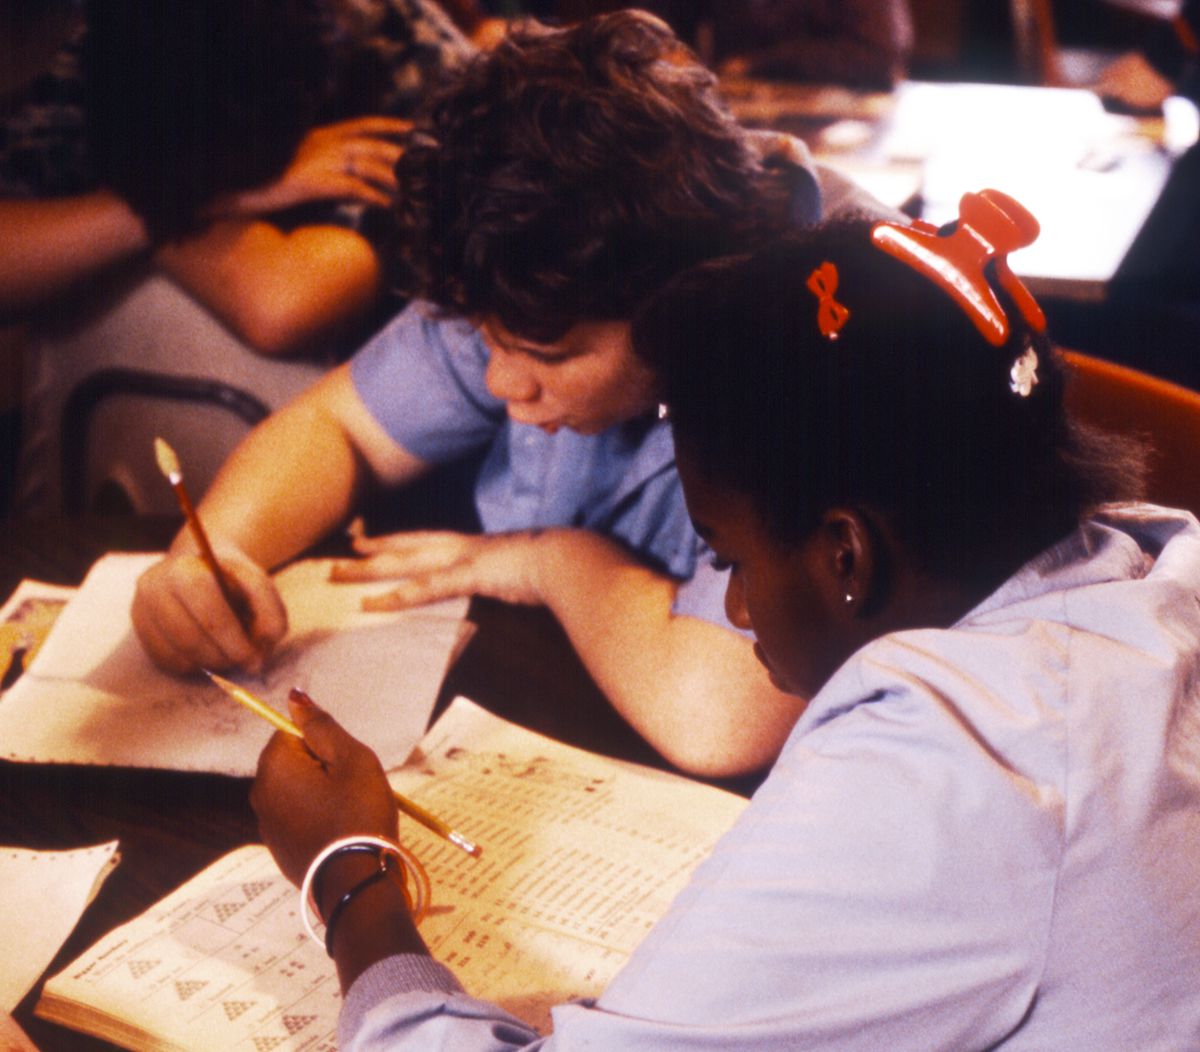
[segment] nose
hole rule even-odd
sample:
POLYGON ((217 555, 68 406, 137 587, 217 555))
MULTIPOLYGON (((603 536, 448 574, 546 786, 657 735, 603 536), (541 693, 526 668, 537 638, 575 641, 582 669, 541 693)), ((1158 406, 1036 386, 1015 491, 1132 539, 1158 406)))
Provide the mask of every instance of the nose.
POLYGON ((540 390, 536 379, 520 355, 493 345, 490 352, 486 375, 486 385, 492 395, 507 402, 530 402, 537 398, 540 390))
POLYGON ((732 625, 740 629, 749 631, 753 629, 745 599, 745 591, 740 571, 736 567, 731 570, 727 585, 725 597, 725 607, 726 615, 732 625))

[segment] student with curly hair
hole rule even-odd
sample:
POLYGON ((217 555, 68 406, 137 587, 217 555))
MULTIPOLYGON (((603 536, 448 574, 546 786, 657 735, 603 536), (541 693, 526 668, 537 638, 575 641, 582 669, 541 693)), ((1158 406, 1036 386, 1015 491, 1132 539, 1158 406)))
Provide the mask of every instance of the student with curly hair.
MULTIPOLYGON (((495 1005, 472 998, 424 949, 399 888, 387 879, 346 894, 381 862, 360 845, 319 865, 323 917, 341 900, 328 941, 346 993, 339 1044, 346 1049, 662 1049, 1012 1050, 1064 1048, 1174 1052, 1200 1040, 1200 696, 1200 527, 1190 513, 1122 502, 1140 489, 1142 451, 1076 424, 1063 410, 1064 370, 1044 334, 1041 311, 1004 265, 1006 251, 1028 241, 1030 216, 1001 194, 969 195, 953 229, 861 222, 817 231, 746 257, 706 264, 672 284, 635 325, 635 341, 669 406, 688 504, 697 528, 731 570, 726 602, 732 622, 755 632, 759 656, 778 686, 810 699, 761 789, 600 997, 553 1008, 553 1033, 542 1037, 495 1005)), ((379 762, 317 707, 294 707, 306 741, 276 734, 264 752, 252 797, 265 843, 297 884, 322 848, 340 838, 400 832, 379 762)))
POLYGON ((668 426, 657 418, 651 373, 632 356, 629 321, 647 297, 683 268, 706 258, 749 248, 779 231, 864 202, 845 182, 814 170, 801 143, 784 136, 749 132, 735 123, 717 94, 714 79, 656 18, 626 10, 563 29, 527 28, 475 60, 420 119, 397 170, 404 253, 423 295, 347 364, 254 431, 230 459, 200 511, 257 615, 249 638, 227 609, 185 533, 140 583, 132 614, 142 641, 159 664, 178 671, 251 664, 284 632, 285 615, 265 573, 345 521, 368 483, 400 487, 439 464, 472 454, 484 457, 473 495, 484 534, 403 535, 361 545, 375 557, 344 568, 345 575, 403 577, 391 601, 401 605, 461 593, 550 606, 601 688, 630 723, 672 762, 693 770, 727 774, 760 768, 773 759, 797 703, 774 690, 755 664, 748 640, 730 629, 721 613, 720 588, 686 516, 668 426), (756 719, 739 717, 743 701, 756 719))

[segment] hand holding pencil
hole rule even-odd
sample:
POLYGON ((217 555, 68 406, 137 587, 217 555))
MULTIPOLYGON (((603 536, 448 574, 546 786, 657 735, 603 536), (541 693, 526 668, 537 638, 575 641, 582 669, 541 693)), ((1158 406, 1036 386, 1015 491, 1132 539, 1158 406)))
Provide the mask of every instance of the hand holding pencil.
MULTIPOLYGON (((221 676, 205 670, 210 680, 231 698, 281 731, 304 742, 309 753, 327 770, 356 749, 360 755, 358 759, 370 758, 369 766, 378 766, 378 761, 373 752, 350 736, 303 691, 293 687, 289 695, 289 703, 305 720, 305 728, 287 718, 248 690, 221 676), (311 743, 308 732, 311 728, 320 737, 311 743), (319 743, 324 741, 331 743, 323 749, 319 743), (326 725, 319 728, 316 721, 326 725)), ((388 790, 400 811, 468 854, 477 857, 482 853, 479 846, 447 823, 400 793, 388 790)))
POLYGON ((139 581, 131 612, 138 637, 154 662, 171 673, 191 674, 202 668, 259 670, 272 646, 286 634, 288 616, 268 572, 230 543, 229 538, 213 535, 213 544, 185 487, 180 463, 169 445, 160 439, 155 442, 156 457, 185 515, 186 525, 164 560, 151 567, 139 581))
POLYGON ((227 604, 234 613, 246 634, 250 636, 253 623, 253 612, 244 594, 230 581, 217 559, 207 535, 184 484, 182 472, 177 456, 171 446, 160 437, 155 437, 155 453, 159 468, 170 484, 202 558, 210 570, 227 604))
MULTIPOLYGON (((375 753, 349 733, 301 691, 293 691, 289 699, 292 721, 273 711, 274 716, 291 726, 273 737, 262 752, 250 800, 258 819, 260 834, 286 876, 299 886, 311 860, 330 842, 348 836, 373 835, 398 840, 398 811, 407 814, 468 854, 478 857, 482 850, 458 831, 392 789, 375 753)), ((214 682, 243 705, 248 705, 245 691, 214 676, 214 682)))

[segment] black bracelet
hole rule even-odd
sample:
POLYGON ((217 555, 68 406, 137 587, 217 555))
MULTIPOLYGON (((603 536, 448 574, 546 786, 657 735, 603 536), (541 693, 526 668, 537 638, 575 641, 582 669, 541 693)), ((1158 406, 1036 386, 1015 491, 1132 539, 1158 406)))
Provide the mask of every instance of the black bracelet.
POLYGON ((312 900, 318 907, 323 900, 322 895, 322 880, 326 866, 334 859, 345 854, 360 853, 371 853, 378 861, 383 852, 383 848, 373 842, 356 842, 344 844, 325 858, 313 876, 312 885, 312 900))
POLYGON ((333 958, 333 937, 335 926, 343 911, 354 898, 367 888, 388 876, 392 868, 392 861, 398 857, 376 848, 379 868, 361 880, 344 893, 334 906, 326 922, 325 947, 328 955, 333 958))

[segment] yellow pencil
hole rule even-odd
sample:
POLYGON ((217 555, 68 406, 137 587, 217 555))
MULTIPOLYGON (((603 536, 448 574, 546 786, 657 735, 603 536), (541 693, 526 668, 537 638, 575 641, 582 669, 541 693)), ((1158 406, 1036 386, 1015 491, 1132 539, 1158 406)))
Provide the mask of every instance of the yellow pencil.
MULTIPOLYGON (((205 669, 205 674, 230 697, 280 730, 302 739, 304 734, 296 724, 244 688, 224 677, 205 669)), ((398 792, 392 790, 399 810, 475 858, 481 856, 482 850, 478 845, 437 817, 398 792)), ((304 692, 294 688, 292 693, 306 697, 304 692)))
POLYGON ((182 472, 177 455, 170 445, 159 436, 154 441, 156 459, 160 470, 170 483, 179 505, 199 550, 200 555, 213 575, 224 599, 234 613, 248 637, 253 624, 253 614, 243 594, 232 585, 217 559, 201 522, 184 484, 182 472))

